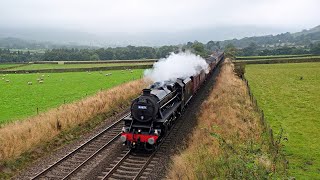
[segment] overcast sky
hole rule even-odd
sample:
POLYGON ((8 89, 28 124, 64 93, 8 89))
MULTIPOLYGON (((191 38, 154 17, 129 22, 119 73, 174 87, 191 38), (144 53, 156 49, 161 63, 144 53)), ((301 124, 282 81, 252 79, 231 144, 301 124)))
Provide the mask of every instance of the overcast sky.
POLYGON ((295 30, 314 27, 320 24, 320 12, 319 14, 320 0, 111 0, 5 0, 0 0, 0 26, 5 27, 43 27, 67 29, 95 33, 118 32, 176 32, 193 29, 206 28, 213 28, 225 26, 243 26, 247 25, 265 27, 275 27, 295 30))

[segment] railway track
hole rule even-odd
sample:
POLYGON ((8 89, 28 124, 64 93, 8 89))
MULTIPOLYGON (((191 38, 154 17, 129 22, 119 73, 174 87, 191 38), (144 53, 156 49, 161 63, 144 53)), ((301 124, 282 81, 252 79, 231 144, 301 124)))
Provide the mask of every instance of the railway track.
POLYGON ((135 152, 129 149, 125 149, 121 152, 119 156, 115 158, 116 159, 98 175, 95 179, 104 180, 109 179, 113 180, 117 179, 122 180, 126 179, 130 180, 143 179, 147 179, 153 169, 159 160, 162 156, 166 156, 165 149, 170 148, 170 143, 174 135, 179 129, 183 124, 180 118, 178 122, 174 125, 169 133, 162 141, 156 149, 156 150, 151 153, 140 152, 135 152))
POLYGON ((71 177, 83 167, 87 164, 95 157, 114 142, 116 140, 120 137, 121 133, 122 125, 122 119, 129 114, 126 114, 118 120, 84 143, 71 152, 49 166, 42 171, 31 178, 32 180, 37 179, 67 179, 71 177))

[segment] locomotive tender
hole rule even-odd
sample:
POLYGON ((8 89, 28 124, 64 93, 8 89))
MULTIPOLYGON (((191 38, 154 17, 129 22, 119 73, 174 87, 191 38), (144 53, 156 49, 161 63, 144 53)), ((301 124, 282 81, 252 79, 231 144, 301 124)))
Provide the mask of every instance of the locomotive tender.
POLYGON ((168 81, 160 83, 159 82, 152 84, 149 89, 144 89, 142 94, 131 103, 131 114, 124 118, 124 126, 122 130, 121 139, 122 142, 131 148, 135 148, 149 150, 153 150, 161 141, 162 137, 164 137, 170 129, 175 121, 183 111, 188 103, 209 75, 224 57, 224 53, 220 52, 213 55, 206 59, 209 66, 208 74, 207 75, 203 69, 199 74, 185 78, 179 78, 174 81, 168 81))

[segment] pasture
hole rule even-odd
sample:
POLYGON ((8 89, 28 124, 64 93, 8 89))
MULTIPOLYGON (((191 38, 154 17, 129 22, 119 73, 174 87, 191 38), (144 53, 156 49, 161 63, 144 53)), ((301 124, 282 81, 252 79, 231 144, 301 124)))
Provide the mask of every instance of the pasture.
POLYGON ((1 101, 0 106, 0 125, 17 120, 32 116, 37 114, 37 107, 39 112, 43 112, 51 108, 56 107, 64 103, 69 103, 95 93, 102 89, 107 89, 125 82, 141 78, 144 70, 140 69, 136 69, 132 71, 126 70, 122 70, 87 72, 57 73, 51 73, 41 74, 37 73, 33 74, 16 74, 0 75, 0 97, 1 101), (41 77, 43 82, 39 84, 41 77), (105 76, 111 73, 112 75, 105 76))
POLYGON ((0 70, 6 68, 17 66, 20 64, 0 64, 0 70))
POLYGON ((300 63, 296 64, 276 64, 246 65, 246 73, 245 75, 249 82, 252 91, 258 101, 260 108, 264 110, 266 119, 272 128, 276 137, 279 133, 281 128, 283 128, 283 137, 282 142, 284 154, 289 161, 289 176, 293 176, 297 179, 320 179, 320 143, 319 145, 320 130, 320 63, 300 63))
POLYGON ((126 66, 145 65, 151 65, 154 63, 152 62, 143 62, 139 63, 108 63, 86 64, 32 64, 25 66, 14 68, 10 69, 10 71, 19 70, 33 70, 50 69, 67 69, 86 68, 103 67, 122 66, 126 66))

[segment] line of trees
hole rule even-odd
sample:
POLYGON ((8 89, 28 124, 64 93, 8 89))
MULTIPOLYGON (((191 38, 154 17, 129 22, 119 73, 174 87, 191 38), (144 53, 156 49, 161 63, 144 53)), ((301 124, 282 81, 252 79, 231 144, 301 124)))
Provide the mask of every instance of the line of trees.
POLYGON ((196 41, 194 42, 188 42, 187 44, 178 46, 166 46, 156 47, 138 46, 140 47, 133 46, 110 48, 90 49, 64 48, 56 49, 52 49, 46 50, 44 54, 37 53, 26 51, 28 52, 18 51, 12 51, 8 49, 0 49, 0 62, 17 62, 40 61, 58 61, 65 60, 63 61, 100 60, 119 60, 142 59, 157 59, 165 57, 172 52, 177 52, 183 50, 189 50, 203 57, 207 57, 212 51, 220 48, 219 42, 210 41, 206 44, 196 41))
MULTIPOLYGON (((63 61, 100 60, 119 60, 142 59, 157 59, 165 57, 172 52, 177 52, 183 50, 189 50, 203 57, 206 57, 214 51, 222 49, 219 42, 210 41, 206 44, 196 41, 194 42, 189 42, 183 45, 177 46, 166 46, 156 47, 138 46, 140 47, 132 46, 112 48, 88 49, 66 48, 45 50, 45 53, 41 53, 25 51, 14 51, 7 49, 0 49, 0 62, 17 62, 40 61, 58 61, 65 60, 63 61)), ((310 54, 320 55, 320 43, 311 44, 307 47, 290 47, 264 48, 254 43, 250 43, 249 46, 240 49, 230 43, 223 48, 228 55, 235 56, 250 56, 283 55, 310 54)))

